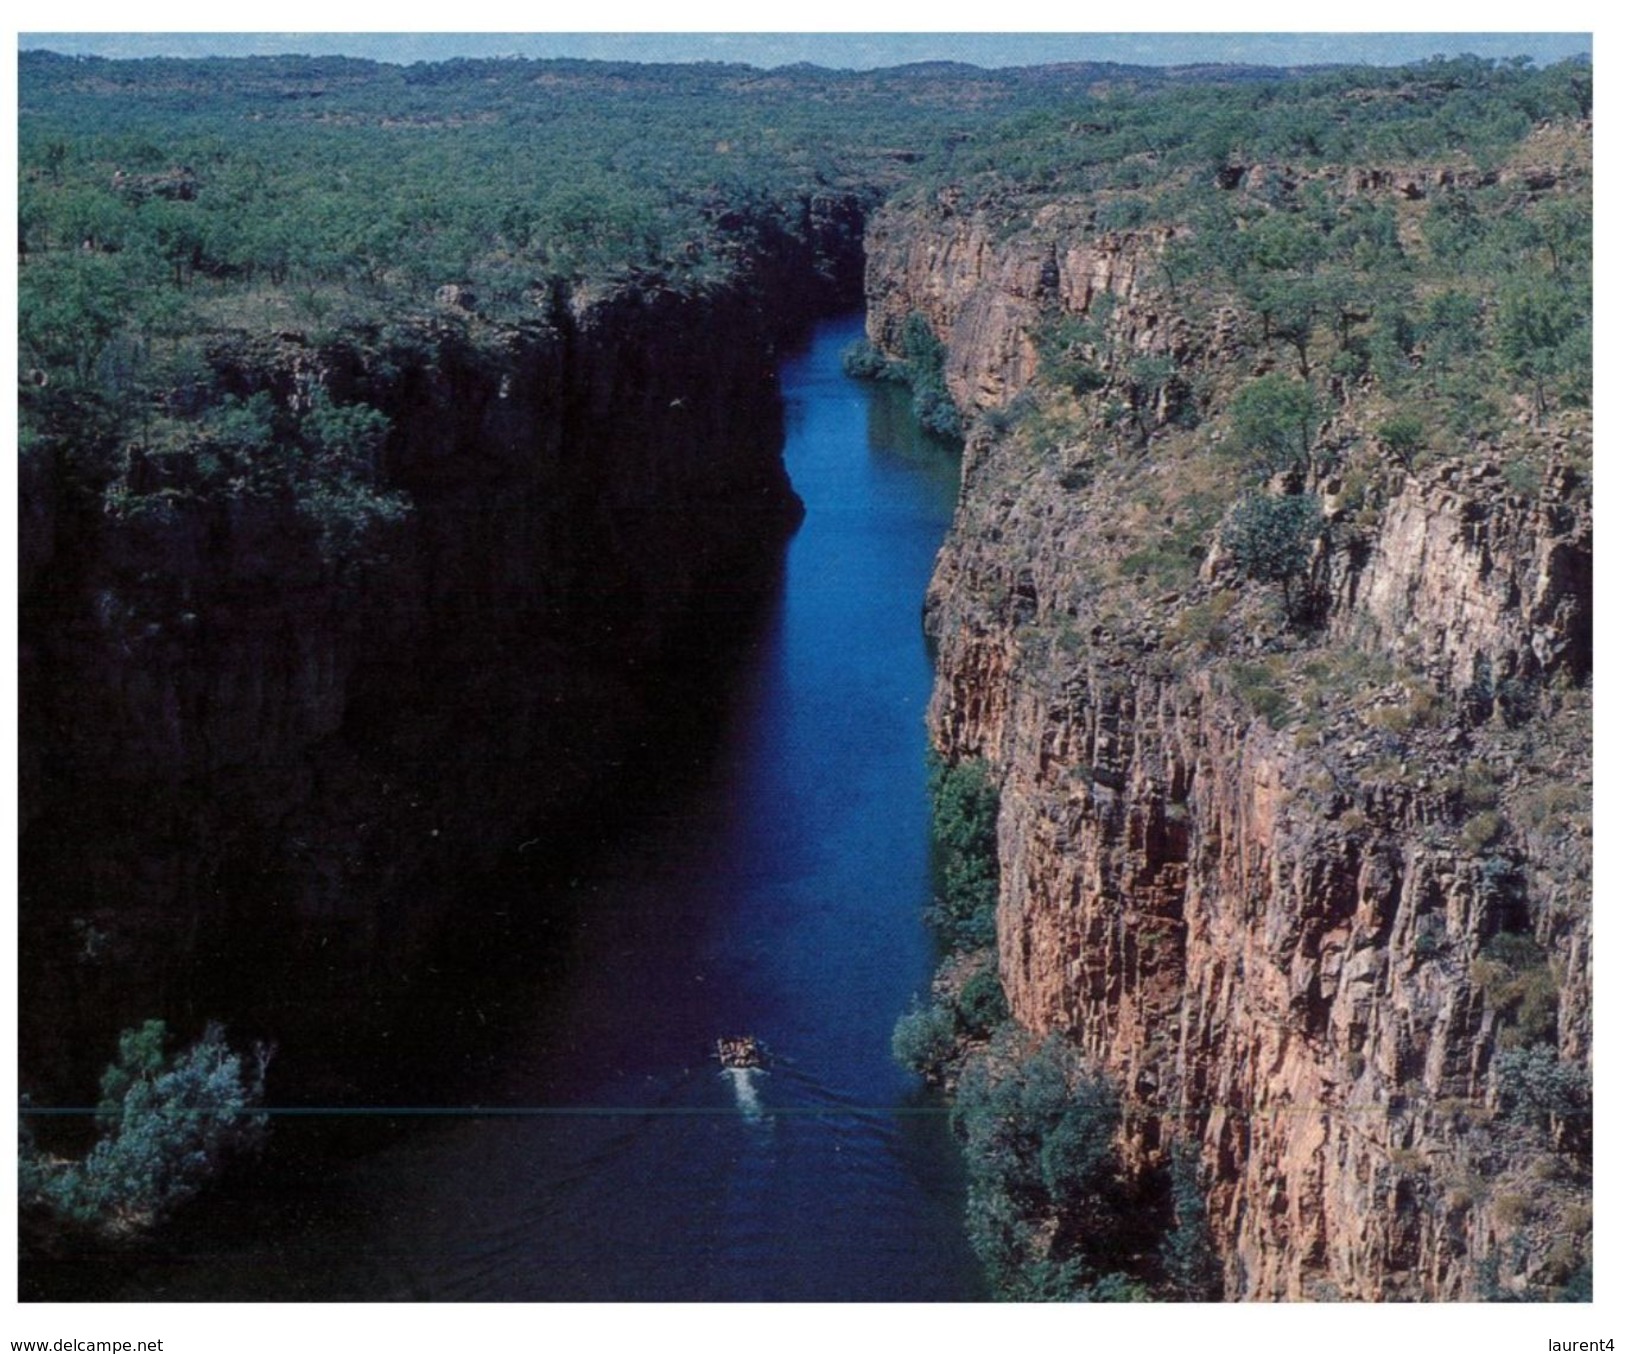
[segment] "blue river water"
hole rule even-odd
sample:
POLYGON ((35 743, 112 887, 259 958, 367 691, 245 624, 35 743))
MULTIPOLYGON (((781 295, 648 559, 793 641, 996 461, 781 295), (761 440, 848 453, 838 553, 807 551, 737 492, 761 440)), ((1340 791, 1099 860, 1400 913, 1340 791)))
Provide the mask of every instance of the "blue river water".
POLYGON ((959 478, 956 457, 918 432, 903 391, 855 383, 840 371, 839 351, 863 332, 858 318, 826 322, 781 370, 787 409, 786 464, 808 514, 789 547, 782 591, 740 663, 705 764, 601 862, 576 879, 570 957, 479 1092, 482 1111, 441 1118, 282 1182, 274 1209, 244 1193, 238 1217, 220 1217, 118 1286, 123 1296, 305 1300, 936 1301, 981 1298, 980 1276, 963 1234, 963 1180, 942 1112, 889 1057, 893 1021, 926 984, 936 956, 921 914, 930 892, 923 719, 931 678, 919 614, 931 563, 951 518, 959 478), (767 1069, 726 1072, 710 1055, 717 1036, 750 1032, 772 1051, 767 1069))

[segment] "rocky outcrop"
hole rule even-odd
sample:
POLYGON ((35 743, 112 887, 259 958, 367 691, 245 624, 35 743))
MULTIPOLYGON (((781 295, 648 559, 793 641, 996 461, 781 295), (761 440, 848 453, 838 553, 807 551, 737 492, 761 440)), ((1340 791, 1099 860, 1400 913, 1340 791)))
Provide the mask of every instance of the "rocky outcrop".
MULTIPOLYGON (((957 192, 948 189, 927 207, 914 210, 891 209, 878 213, 869 228, 866 265, 869 339, 883 351, 897 351, 909 314, 922 313, 949 349, 945 372, 950 393, 961 407, 972 410, 1002 406, 1035 376, 1038 362, 1036 330, 1045 320, 1088 313, 1100 296, 1131 302, 1138 296, 1147 270, 1155 266, 1160 237, 1156 232, 1089 234, 1087 208, 1057 203, 1041 209, 1022 233, 1002 240, 996 220, 964 204, 957 192)), ((1168 346, 1161 329, 1170 323, 1151 308, 1138 310, 1124 338, 1137 349, 1168 346)))
MULTIPOLYGON (((1487 460, 1472 468, 1447 466, 1433 474, 1409 479, 1384 514, 1368 562, 1344 577, 1345 594, 1333 615, 1333 633, 1403 657, 1414 667, 1438 671, 1455 692, 1467 691, 1475 681, 1544 680, 1560 671, 1577 681, 1588 676, 1590 662, 1591 516, 1589 504, 1576 491, 1575 472, 1555 459, 1543 483, 1531 494, 1505 494, 1496 464, 1487 460)), ((1559 431, 1541 451, 1559 454, 1573 436, 1559 431)))
MULTIPOLYGON (((1208 581, 1125 602, 1122 560, 1145 536, 1123 526, 1134 500, 1184 472, 1167 448, 1069 475, 1066 451, 979 429, 968 446, 961 506, 927 599, 939 673, 930 716, 933 741, 948 758, 985 757, 1001 779, 999 969, 1015 1018, 1035 1032, 1061 1031, 1121 1086, 1131 1107, 1125 1132, 1130 1166, 1150 1169, 1179 1141, 1196 1143, 1232 1299, 1469 1299, 1495 1286, 1561 1285, 1590 1225, 1578 1123, 1508 1116, 1496 1051, 1512 1049, 1583 1072, 1590 1059, 1589 750, 1590 511, 1565 452, 1589 427, 1529 434, 1469 465, 1401 476, 1367 536, 1352 536, 1324 566, 1332 589, 1326 633, 1228 649, 1221 617, 1236 597, 1208 581), (1352 671, 1353 698, 1294 682, 1301 671, 1324 683, 1352 671), (1539 729, 1519 723, 1519 697, 1543 710, 1539 729), (1244 683, 1278 681, 1261 707, 1244 683)), ((1001 245, 979 218, 942 206, 880 217, 870 260, 871 334, 882 345, 918 310, 947 344, 951 388, 968 408, 1007 403, 1033 371, 1032 332, 1056 311, 1087 313, 1090 296, 1113 295, 1119 351, 1168 344, 1197 362, 1222 352, 1223 335, 1172 340, 1155 292, 1155 237, 1103 237, 1065 248, 1024 231, 1001 245)))

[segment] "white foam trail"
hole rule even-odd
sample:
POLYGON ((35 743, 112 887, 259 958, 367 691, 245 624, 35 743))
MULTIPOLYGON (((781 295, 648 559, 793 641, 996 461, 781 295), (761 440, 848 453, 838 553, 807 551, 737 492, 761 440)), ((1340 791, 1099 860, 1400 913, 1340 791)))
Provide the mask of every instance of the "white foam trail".
POLYGON ((754 1074, 757 1069, 732 1067, 724 1069, 731 1080, 740 1112, 747 1121, 760 1122, 763 1117, 763 1109, 754 1079, 754 1074))

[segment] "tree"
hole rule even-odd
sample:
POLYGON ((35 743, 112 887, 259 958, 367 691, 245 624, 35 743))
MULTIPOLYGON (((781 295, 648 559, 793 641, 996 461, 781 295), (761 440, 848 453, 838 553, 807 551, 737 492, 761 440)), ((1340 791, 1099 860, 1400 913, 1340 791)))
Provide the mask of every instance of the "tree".
POLYGON ((1423 235, 1434 255, 1444 261, 1459 265, 1483 241, 1488 229, 1473 200, 1467 193, 1449 192, 1433 201, 1423 222, 1423 235))
POLYGON ((137 229, 146 239, 146 247, 164 261, 174 288, 182 288, 201 260, 205 238, 205 224, 196 205, 190 202, 175 202, 159 199, 143 203, 137 214, 137 229))
POLYGON ((1308 567, 1321 524, 1321 510, 1318 498, 1307 494, 1276 496, 1253 493, 1238 503, 1224 532, 1224 542, 1249 578, 1280 584, 1288 618, 1295 618, 1301 614, 1308 583, 1308 567))
POLYGON ((1345 207, 1341 218, 1332 230, 1330 242, 1333 250, 1343 255, 1356 271, 1390 270, 1405 267, 1405 257, 1399 238, 1397 214, 1392 206, 1377 204, 1365 198, 1356 198, 1345 207))
POLYGON ((1498 352, 1505 370, 1531 387, 1537 417, 1544 415, 1554 386, 1565 385, 1577 396, 1588 401, 1591 369, 1591 326, 1589 289, 1569 288, 1544 279, 1534 281, 1519 279, 1510 284, 1499 300, 1496 332, 1498 352))
POLYGON ((259 1112, 270 1049, 255 1046, 250 1066, 227 1047, 221 1026, 210 1024, 199 1041, 181 1055, 165 1058, 166 1027, 162 1021, 152 1020, 119 1036, 119 1059, 103 1073, 98 1119, 103 1135, 83 1160, 71 1161, 44 1155, 27 1133, 22 1141, 22 1206, 45 1210, 64 1222, 115 1235, 149 1229, 198 1192, 233 1156, 260 1146, 266 1129, 266 1116, 259 1112))
POLYGON ((1268 296, 1269 317, 1265 323, 1272 323, 1274 336, 1287 342, 1296 354, 1299 374, 1306 387, 1310 377, 1309 349, 1326 303, 1326 291, 1322 284, 1309 277, 1285 277, 1273 280, 1268 296))
POLYGON ((1308 383, 1279 373, 1269 373, 1244 386, 1233 399, 1230 408, 1233 441, 1265 476, 1306 467, 1320 404, 1308 383))
POLYGON ((1222 1295, 1222 1271, 1211 1237, 1199 1175, 1197 1151, 1189 1144, 1175 1144, 1169 1162, 1171 1226, 1164 1236, 1159 1248, 1164 1273, 1176 1296, 1183 1301, 1215 1301, 1222 1295))
POLYGON ((98 253, 122 248, 136 218, 131 208, 100 187, 85 186, 63 190, 55 196, 52 212, 57 226, 58 244, 66 248, 98 253))
POLYGON ((32 365, 44 371, 54 383, 66 377, 88 383, 102 349, 124 323, 132 302, 130 282, 114 260, 103 255, 77 251, 34 263, 21 271, 19 279, 19 355, 32 365))
POLYGON ((990 963, 970 977, 960 989, 955 1002, 955 1013, 959 1028, 971 1037, 984 1038, 1009 1016, 1008 1004, 995 964, 990 963))
POLYGON ((971 1241, 1000 1296, 1022 1300, 1087 1299, 1092 1285, 1115 1271, 1121 1248, 1115 1243, 1123 1222, 1114 1140, 1121 1113, 1115 1093, 1104 1080, 1088 1074, 1060 1038, 1053 1036, 1024 1058, 1002 1043, 967 1065, 956 1094, 952 1123, 964 1140, 970 1183, 967 1222, 971 1241))
POLYGON ((1288 212, 1274 212, 1255 222, 1246 233, 1252 263, 1256 268, 1273 272, 1295 272, 1313 269, 1325 252, 1325 238, 1313 225, 1296 214, 1288 212))
POLYGON ((939 852, 943 888, 934 916, 952 944, 961 947, 987 943, 993 936, 993 914, 998 894, 998 871, 996 825, 999 796, 985 762, 968 758, 951 767, 934 761, 930 775, 933 838, 939 852))
POLYGON ((1428 345, 1427 359, 1430 366, 1438 368, 1448 365, 1453 359, 1475 353, 1480 349, 1481 303, 1476 296, 1462 290, 1448 289, 1429 296, 1423 312, 1421 332, 1428 345))
POLYGON ((1422 419, 1413 412, 1403 411, 1393 415, 1377 426, 1378 439, 1399 456, 1406 466, 1410 466, 1417 452, 1426 445, 1427 438, 1426 427, 1422 419))
POLYGON ((957 1049, 955 1016, 951 1010, 939 1004, 922 1004, 917 1000, 898 1020, 892 1034, 891 1047, 893 1058, 904 1067, 929 1081, 942 1080, 945 1065, 952 1059, 957 1049))
POLYGON ((105 1069, 100 1084, 101 1096, 98 1107, 98 1120, 105 1125, 116 1125, 126 1096, 138 1081, 151 1080, 160 1074, 164 1065, 164 1045, 167 1034, 165 1021, 148 1019, 141 1027, 124 1030, 119 1036, 119 1059, 105 1069))
POLYGON ((1592 217, 1588 203, 1569 197, 1558 197, 1537 204, 1525 220, 1533 244, 1545 252, 1552 275, 1560 277, 1589 271, 1592 259, 1592 217))
MULTIPOLYGON (((1349 267, 1334 266, 1323 271, 1317 282, 1317 303, 1320 309, 1336 326, 1340 353, 1348 353, 1354 346, 1354 325, 1370 319, 1374 308, 1373 288, 1365 277, 1349 267)), ((1306 360, 1299 368, 1307 378, 1306 360)))

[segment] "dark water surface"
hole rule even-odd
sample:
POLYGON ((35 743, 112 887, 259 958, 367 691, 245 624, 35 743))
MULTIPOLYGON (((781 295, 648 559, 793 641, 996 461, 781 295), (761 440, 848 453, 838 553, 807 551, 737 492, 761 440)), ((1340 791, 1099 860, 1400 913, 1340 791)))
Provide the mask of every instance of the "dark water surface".
MULTIPOLYGON (((888 1055, 892 1022, 927 981, 934 954, 920 915, 929 895, 923 717, 930 681, 919 611, 933 555, 949 523, 958 481, 955 458, 917 433, 901 391, 858 385, 840 372, 839 350, 862 333, 853 319, 827 323, 782 371, 788 407, 786 461, 808 516, 789 548, 783 592, 740 665, 702 766, 600 865, 577 878, 570 963, 544 987, 475 1097, 484 1110, 399 1129, 402 1117, 377 1119, 381 1140, 358 1126, 349 1151, 296 1168, 298 1135, 321 1130, 296 1118, 277 1121, 276 1181, 220 1195, 158 1253, 122 1270, 100 1295, 122 1298, 348 1300, 955 1300, 982 1296, 962 1230, 963 1185, 944 1121, 888 1055), (717 1035, 749 1031, 775 1054, 768 1070, 726 1073, 707 1057, 717 1035)), ((482 1019, 476 991, 460 1007, 482 1019)))

